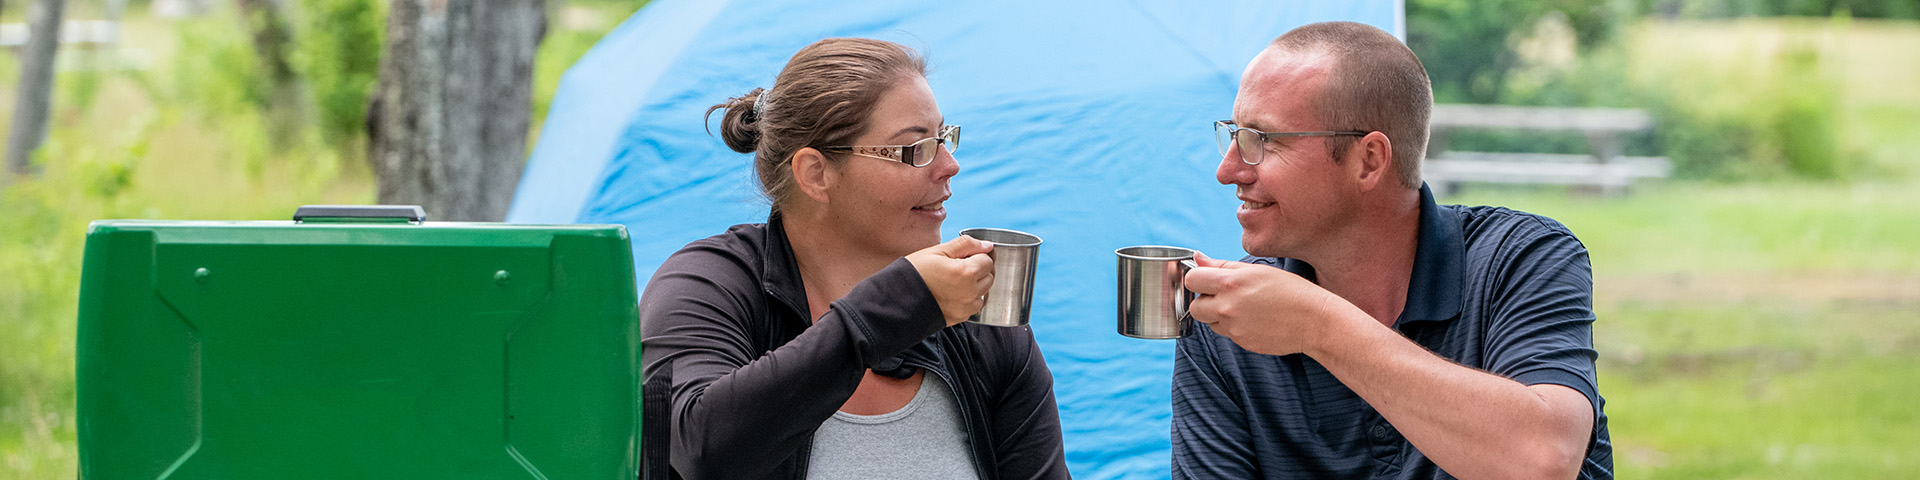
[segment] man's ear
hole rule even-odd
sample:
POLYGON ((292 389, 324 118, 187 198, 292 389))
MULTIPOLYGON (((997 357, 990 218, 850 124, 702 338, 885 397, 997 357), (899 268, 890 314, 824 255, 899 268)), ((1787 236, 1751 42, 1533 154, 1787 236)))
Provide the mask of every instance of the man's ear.
POLYGON ((819 203, 829 203, 829 192, 837 181, 837 171, 832 168, 824 154, 815 148, 805 147, 794 153, 790 165, 794 181, 801 192, 819 203))
POLYGON ((1348 152, 1349 159, 1357 168, 1356 175, 1361 190, 1371 190, 1377 186, 1397 181, 1393 163, 1393 153, 1391 141, 1383 132, 1373 131, 1357 140, 1348 152))

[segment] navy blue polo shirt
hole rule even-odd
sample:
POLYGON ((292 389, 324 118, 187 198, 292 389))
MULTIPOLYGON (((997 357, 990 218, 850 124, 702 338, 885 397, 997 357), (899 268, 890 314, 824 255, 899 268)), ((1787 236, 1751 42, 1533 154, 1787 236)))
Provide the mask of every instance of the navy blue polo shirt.
MULTIPOLYGON (((1501 208, 1436 205, 1429 189, 1422 187, 1417 250, 1406 305, 1392 328, 1441 357, 1529 385, 1556 384, 1576 389, 1592 401, 1596 418, 1581 478, 1612 479, 1612 458, 1602 397, 1597 393, 1590 266, 1586 249, 1564 226, 1546 217, 1501 208)), ((1354 478, 1413 479, 1452 478, 1408 442, 1386 419, 1315 360, 1303 354, 1276 356, 1251 353, 1198 323, 1192 335, 1178 341, 1172 384, 1172 477, 1201 479, 1354 478)), ((1273 265, 1314 280, 1313 267, 1294 259, 1248 258, 1248 262, 1273 265)))

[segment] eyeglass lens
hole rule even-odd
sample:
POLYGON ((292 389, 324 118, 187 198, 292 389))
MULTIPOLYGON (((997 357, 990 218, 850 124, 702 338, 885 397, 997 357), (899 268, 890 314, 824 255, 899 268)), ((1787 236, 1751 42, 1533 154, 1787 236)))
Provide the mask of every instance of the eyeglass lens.
POLYGON ((1216 122, 1215 129, 1217 146, 1222 156, 1226 156, 1233 145, 1237 143, 1239 147, 1243 162, 1250 164, 1257 164, 1261 162, 1264 153, 1263 142, 1258 133, 1221 122, 1216 122))
POLYGON ((957 150, 959 138, 959 127, 950 126, 942 129, 939 136, 923 139, 904 148, 906 154, 911 155, 910 162, 911 166, 920 167, 930 164, 937 155, 940 146, 950 153, 957 150))

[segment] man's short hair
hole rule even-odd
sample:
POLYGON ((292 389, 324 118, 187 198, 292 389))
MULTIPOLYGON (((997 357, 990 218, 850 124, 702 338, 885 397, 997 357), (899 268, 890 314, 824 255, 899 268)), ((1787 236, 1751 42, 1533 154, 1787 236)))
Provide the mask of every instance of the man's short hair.
MULTIPOLYGON (((1421 184, 1420 167, 1429 137, 1429 123, 1433 102, 1430 81, 1423 65, 1410 49, 1392 35, 1373 26, 1351 22, 1320 22, 1299 27, 1275 39, 1270 46, 1291 52, 1322 52, 1330 54, 1335 60, 1314 108, 1330 130, 1354 130, 1381 131, 1391 141, 1394 171, 1403 185, 1417 189, 1421 184)), ((1352 144, 1351 140, 1327 142, 1334 159, 1342 158, 1352 144)))

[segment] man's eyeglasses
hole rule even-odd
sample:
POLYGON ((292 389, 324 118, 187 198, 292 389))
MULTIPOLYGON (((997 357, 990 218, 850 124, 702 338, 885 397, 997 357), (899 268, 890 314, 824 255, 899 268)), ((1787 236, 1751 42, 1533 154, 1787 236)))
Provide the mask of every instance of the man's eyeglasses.
POLYGON ((1370 132, 1355 130, 1328 131, 1276 132, 1265 132, 1239 127, 1231 120, 1214 121, 1214 128, 1218 148, 1223 158, 1235 144, 1239 146, 1243 162, 1249 165, 1259 165, 1264 159, 1265 152, 1264 143, 1276 137, 1323 137, 1346 136, 1365 136, 1370 132))
POLYGON ((960 126, 946 125, 940 128, 938 135, 917 141, 908 145, 840 146, 817 147, 823 151, 841 151, 860 156, 901 162, 916 167, 923 167, 931 163, 942 146, 950 153, 957 150, 959 143, 960 126))

